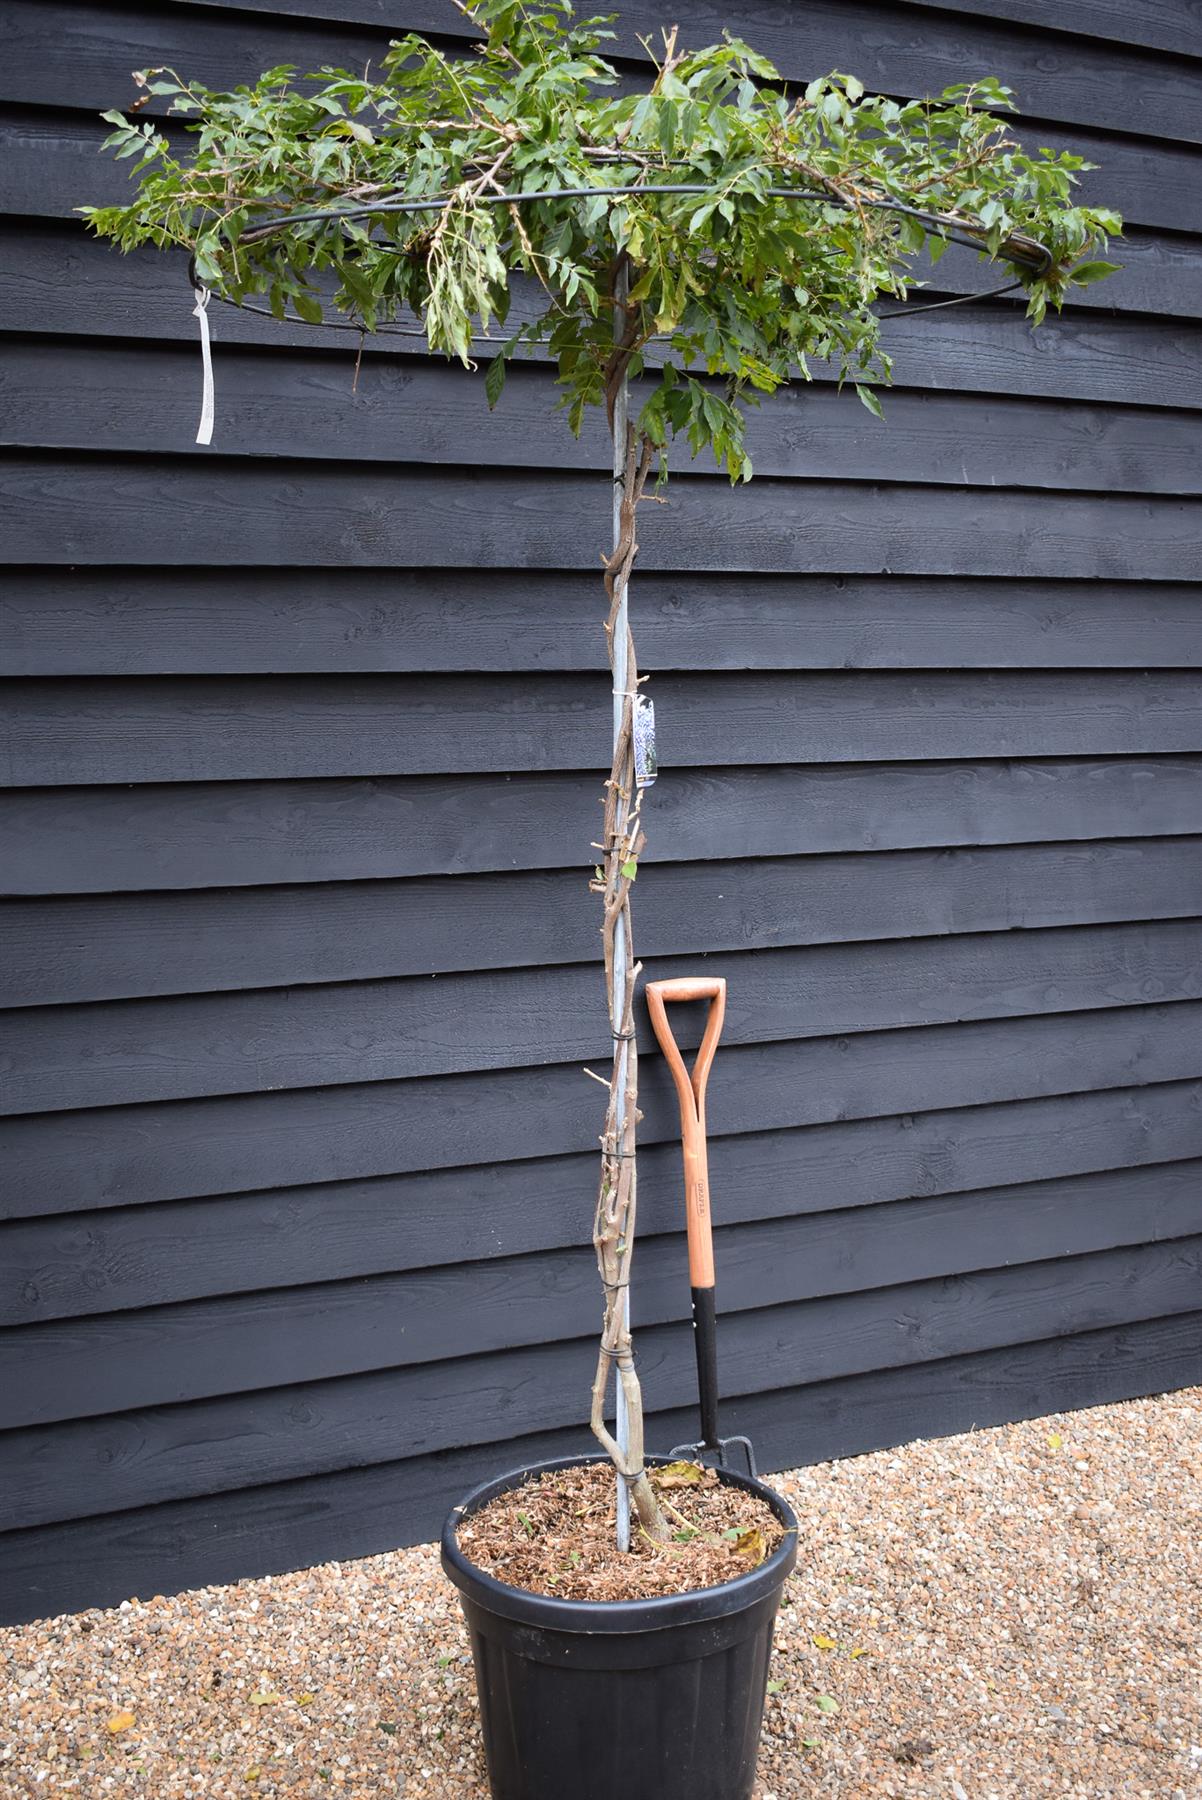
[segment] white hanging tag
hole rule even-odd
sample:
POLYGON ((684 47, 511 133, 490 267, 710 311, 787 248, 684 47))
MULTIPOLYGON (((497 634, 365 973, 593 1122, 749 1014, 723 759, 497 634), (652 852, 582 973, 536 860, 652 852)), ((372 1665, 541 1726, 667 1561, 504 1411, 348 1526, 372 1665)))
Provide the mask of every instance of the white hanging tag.
POLYGON ((194 289, 196 301, 193 311, 199 322, 203 370, 203 385, 201 415, 195 442, 201 445, 209 445, 212 440, 214 421, 214 386, 207 307, 211 296, 207 288, 198 286, 194 289))
POLYGON ((657 763, 654 706, 651 700, 641 694, 636 697, 633 719, 633 733, 636 783, 640 788, 652 785, 658 773, 657 763))

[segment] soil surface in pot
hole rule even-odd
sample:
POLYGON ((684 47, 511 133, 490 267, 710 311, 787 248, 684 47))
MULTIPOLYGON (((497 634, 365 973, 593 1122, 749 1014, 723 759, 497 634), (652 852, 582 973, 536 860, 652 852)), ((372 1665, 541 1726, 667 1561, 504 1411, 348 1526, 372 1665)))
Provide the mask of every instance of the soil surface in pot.
POLYGON ((598 1463, 539 1474, 487 1503, 460 1526, 457 1540, 473 1564, 498 1580, 529 1591, 575 1600, 616 1601, 677 1594, 726 1582, 748 1572, 776 1549, 784 1529, 772 1510, 753 1493, 721 1483, 714 1470, 680 1462, 648 1471, 672 1533, 665 1544, 652 1542, 632 1517, 632 1550, 625 1554, 616 1548, 616 1479, 611 1463, 598 1463))

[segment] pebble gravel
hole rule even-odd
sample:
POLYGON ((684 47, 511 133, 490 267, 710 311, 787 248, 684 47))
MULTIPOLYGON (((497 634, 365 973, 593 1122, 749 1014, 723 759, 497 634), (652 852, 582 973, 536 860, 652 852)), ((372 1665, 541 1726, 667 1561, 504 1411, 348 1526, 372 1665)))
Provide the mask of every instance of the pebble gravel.
MULTIPOLYGON (((1202 1790, 1202 1388, 946 1438, 774 1476, 802 1519, 802 1553, 780 1617, 762 1746, 758 1800, 908 1796, 945 1800, 1036 1800, 1042 1796, 1193 1800, 1202 1790)), ((486 1800, 470 1662, 456 1599, 443 1581, 433 1545, 65 1617, 0 1632, 0 1796, 7 1800, 144 1796, 167 1800, 390 1795, 396 1800, 486 1800)))

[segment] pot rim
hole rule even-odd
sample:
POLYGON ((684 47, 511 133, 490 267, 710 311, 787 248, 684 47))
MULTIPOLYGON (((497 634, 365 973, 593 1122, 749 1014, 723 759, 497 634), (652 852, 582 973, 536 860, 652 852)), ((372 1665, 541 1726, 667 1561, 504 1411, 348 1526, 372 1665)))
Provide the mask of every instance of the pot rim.
MULTIPOLYGON (((770 1506, 786 1530, 781 1544, 756 1568, 722 1583, 677 1594, 618 1601, 575 1600, 540 1594, 501 1581, 473 1564, 458 1543, 458 1527, 489 1500, 521 1484, 532 1475, 605 1461, 601 1455, 594 1453, 552 1459, 522 1466, 478 1485, 447 1515, 440 1542, 443 1571, 462 1594, 489 1612, 528 1625, 577 1633, 624 1633, 663 1630, 701 1620, 721 1618, 746 1609, 783 1585, 797 1558, 798 1521, 787 1501, 763 1481, 720 1468, 717 1472, 723 1481, 756 1494, 770 1506)), ((667 1465, 673 1458, 649 1454, 644 1460, 651 1465, 667 1465)))

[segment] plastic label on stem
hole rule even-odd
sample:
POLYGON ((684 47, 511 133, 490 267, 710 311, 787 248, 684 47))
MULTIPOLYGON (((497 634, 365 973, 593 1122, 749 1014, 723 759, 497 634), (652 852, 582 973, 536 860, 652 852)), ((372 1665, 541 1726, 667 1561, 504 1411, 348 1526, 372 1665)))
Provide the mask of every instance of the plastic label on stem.
POLYGON ((640 789, 654 784, 658 771, 655 728, 654 705, 647 697, 639 695, 635 703, 633 718, 633 740, 636 782, 640 789))

